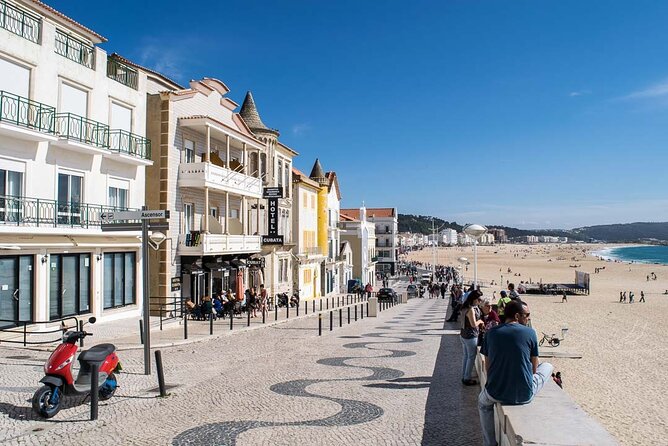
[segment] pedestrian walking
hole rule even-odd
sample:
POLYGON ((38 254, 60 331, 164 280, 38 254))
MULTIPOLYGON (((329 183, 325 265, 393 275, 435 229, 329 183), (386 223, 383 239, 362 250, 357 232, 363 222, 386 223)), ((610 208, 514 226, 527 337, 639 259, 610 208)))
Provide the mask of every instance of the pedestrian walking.
POLYGON ((562 303, 567 303, 567 296, 566 292, 564 292, 562 298, 562 303))
POLYGON ((641 302, 645 303, 645 298, 644 291, 642 291, 641 290, 640 295, 641 296, 639 302, 641 302))
POLYGON ((619 296, 619 303, 622 303, 623 301, 623 293, 624 292, 620 291, 619 296))
POLYGON ((631 290, 629 293, 629 303, 633 303, 634 295, 634 294, 631 290))

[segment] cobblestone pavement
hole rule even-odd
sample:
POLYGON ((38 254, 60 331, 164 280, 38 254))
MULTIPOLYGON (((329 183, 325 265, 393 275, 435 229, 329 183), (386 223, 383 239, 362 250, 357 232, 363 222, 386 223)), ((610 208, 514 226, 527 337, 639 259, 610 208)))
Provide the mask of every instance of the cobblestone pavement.
POLYGON ((124 368, 119 377, 120 388, 112 399, 99 405, 99 421, 88 421, 89 404, 73 401, 50 421, 36 419, 30 410, 30 399, 37 386, 48 352, 0 349, 0 444, 21 445, 56 443, 70 444, 223 445, 320 445, 343 444, 380 445, 477 445, 481 443, 475 401, 477 393, 474 387, 463 387, 459 381, 461 354, 457 330, 444 324, 445 300, 413 299, 407 303, 382 311, 377 318, 365 318, 349 325, 344 311, 344 326, 330 332, 328 324, 323 324, 323 336, 317 336, 317 318, 312 315, 269 327, 162 349, 170 396, 157 399, 157 377, 143 375, 142 351, 130 350, 119 353, 124 368))

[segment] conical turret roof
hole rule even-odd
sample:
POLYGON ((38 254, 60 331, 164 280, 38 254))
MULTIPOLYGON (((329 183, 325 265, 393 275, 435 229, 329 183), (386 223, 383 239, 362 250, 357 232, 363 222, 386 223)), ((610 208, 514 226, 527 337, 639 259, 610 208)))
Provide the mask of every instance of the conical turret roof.
POLYGON ((260 117, 251 91, 248 91, 241 107, 239 114, 251 130, 251 131, 268 132, 278 134, 277 130, 268 128, 263 122, 260 117))
POLYGON ((325 174, 323 169, 318 159, 316 159, 313 167, 309 177, 313 180, 317 182, 322 185, 327 183, 328 181, 325 174))

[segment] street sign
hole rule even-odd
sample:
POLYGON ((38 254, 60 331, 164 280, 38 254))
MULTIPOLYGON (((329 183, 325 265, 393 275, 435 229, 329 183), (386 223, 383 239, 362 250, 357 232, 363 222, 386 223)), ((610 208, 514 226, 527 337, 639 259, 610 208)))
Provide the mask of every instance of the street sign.
POLYGON ((275 198, 283 198, 283 188, 281 187, 267 187, 263 188, 263 197, 264 199, 275 198))
MULTIPOLYGON (((102 223, 101 228, 102 232, 134 231, 142 231, 142 223, 102 223)), ((148 223, 147 225, 149 231, 165 231, 169 230, 169 224, 165 222, 161 223, 148 223)))
POLYGON ((181 290, 181 277, 172 277, 171 280, 171 290, 172 292, 181 290))
POLYGON ((169 219, 170 214, 170 210, 142 210, 138 211, 126 211, 106 212, 99 215, 103 221, 110 222, 120 220, 133 220, 156 219, 169 219))

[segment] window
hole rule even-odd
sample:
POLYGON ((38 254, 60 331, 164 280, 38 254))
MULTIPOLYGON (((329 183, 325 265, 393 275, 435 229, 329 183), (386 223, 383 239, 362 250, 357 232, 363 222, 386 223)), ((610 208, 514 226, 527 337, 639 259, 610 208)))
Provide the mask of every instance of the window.
POLYGON ((306 192, 303 192, 302 197, 303 207, 306 208, 308 207, 308 197, 306 192))
POLYGON ((303 280, 304 284, 307 284, 311 282, 312 280, 312 270, 308 269, 307 269, 303 271, 303 280))
POLYGON ((6 91, 25 98, 29 98, 30 70, 22 66, 15 64, 4 59, 0 58, 0 90, 6 91))
POLYGON ((311 195, 311 209, 316 209, 316 206, 315 201, 316 203, 315 195, 311 195))
POLYGON ((136 265, 134 252, 122 252, 118 253, 104 253, 104 309, 106 309, 134 304, 136 301, 136 265))
POLYGON ((291 189, 290 184, 291 186, 290 178, 290 174, 291 170, 290 166, 291 165, 286 162, 285 166, 284 173, 285 178, 284 181, 286 188, 286 192, 285 197, 289 197, 291 193, 291 189))
POLYGON ((184 147, 183 162, 188 163, 194 163, 195 161, 195 145, 194 141, 193 141, 186 139, 184 141, 184 147))
POLYGON ((216 219, 218 218, 218 208, 216 207, 210 207, 209 212, 210 210, 210 215, 216 219))
MULTIPOLYGON (((279 159, 278 162, 277 187, 283 187, 283 161, 279 159)), ((285 192, 284 194, 284 198, 286 196, 285 192)))
POLYGON ((132 132, 132 109, 121 105, 114 102, 112 102, 111 107, 110 128, 115 129, 119 129, 124 130, 128 132, 132 132))
POLYGON ((7 170, 0 170, 0 221, 16 222, 17 224, 21 219, 21 200, 23 195, 22 191, 23 173, 7 170))
POLYGON ((183 208, 183 234, 189 234, 193 230, 194 226, 194 204, 190 203, 184 203, 183 208))
POLYGON ((58 176, 58 189, 57 193, 58 209, 58 223, 76 225, 81 223, 81 208, 83 184, 83 177, 74 175, 60 173, 58 176))
POLYGON ((284 283, 289 281, 288 275, 289 267, 289 259, 285 258, 286 259, 279 259, 278 273, 279 277, 279 282, 284 283))
POLYGON ((52 254, 49 258, 49 271, 50 319, 55 319, 89 312, 90 300, 90 254, 52 254))
POLYGON ((69 112, 83 117, 87 117, 87 105, 88 93, 83 90, 62 82, 61 87, 60 112, 69 112))
POLYGON ((109 187, 108 205, 115 208, 127 209, 128 203, 128 190, 126 189, 115 187, 109 187))

